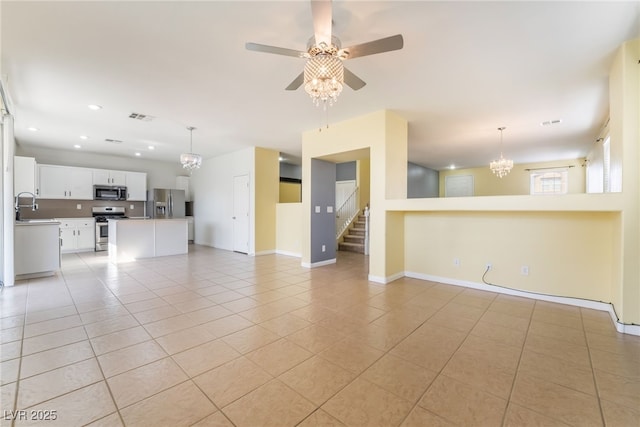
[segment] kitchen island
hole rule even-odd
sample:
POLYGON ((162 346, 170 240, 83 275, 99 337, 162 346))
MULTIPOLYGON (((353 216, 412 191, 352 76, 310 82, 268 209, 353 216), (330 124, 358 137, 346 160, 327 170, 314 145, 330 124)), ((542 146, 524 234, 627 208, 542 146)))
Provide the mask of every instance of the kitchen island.
POLYGON ((60 269, 60 222, 50 219, 37 220, 37 219, 16 221, 15 225, 14 252, 14 273, 17 280, 48 276, 54 275, 56 271, 60 269))
POLYGON ((171 219, 110 219, 108 227, 109 243, 109 257, 116 261, 123 261, 135 259, 184 254, 188 253, 188 224, 186 218, 175 218, 171 219))

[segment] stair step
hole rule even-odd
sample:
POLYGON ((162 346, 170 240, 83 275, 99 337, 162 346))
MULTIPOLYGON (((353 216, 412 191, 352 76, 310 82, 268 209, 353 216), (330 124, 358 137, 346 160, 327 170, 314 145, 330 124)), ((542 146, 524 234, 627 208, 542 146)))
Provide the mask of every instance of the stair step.
POLYGON ((350 243, 355 243, 364 244, 364 238, 366 237, 359 235, 354 235, 348 234, 344 236, 344 241, 350 243))
POLYGON ((365 230, 363 229, 351 229, 347 232, 351 235, 362 236, 366 235, 365 234, 365 230))
POLYGON ((352 243, 346 242, 343 242, 339 243, 339 250, 353 252, 360 253, 364 253, 364 245, 362 244, 352 243))

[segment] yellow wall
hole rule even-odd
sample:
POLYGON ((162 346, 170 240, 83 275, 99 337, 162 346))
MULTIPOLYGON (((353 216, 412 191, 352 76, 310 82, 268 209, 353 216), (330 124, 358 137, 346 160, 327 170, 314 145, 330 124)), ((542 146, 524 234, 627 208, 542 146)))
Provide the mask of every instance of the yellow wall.
POLYGON ((362 211, 366 205, 370 200, 370 159, 368 158, 357 160, 357 181, 359 188, 359 197, 360 195, 359 206, 362 211))
POLYGON ((302 185, 299 183, 283 182, 279 182, 279 203, 297 203, 301 202, 301 191, 302 185))
POLYGON ((585 193, 585 176, 584 159, 576 159, 574 160, 563 160, 551 162, 547 162, 523 164, 516 164, 508 175, 502 178, 496 177, 491 171, 487 165, 486 167, 452 170, 443 170, 439 172, 439 193, 440 197, 445 197, 445 180, 447 176, 470 175, 474 176, 474 196, 512 195, 526 195, 530 194, 530 172, 524 169, 545 168, 566 166, 570 165, 575 167, 568 168, 569 178, 569 183, 568 194, 585 193))
POLYGON ((283 203, 276 205, 276 252, 283 254, 295 256, 301 256, 301 241, 302 219, 302 203, 283 203))
POLYGON ((276 206, 279 196, 279 151, 256 147, 255 150, 255 171, 254 176, 255 198, 255 229, 254 234, 255 238, 254 242, 256 254, 272 252, 276 247, 276 206))
POLYGON ((481 283, 486 263, 492 263, 492 268, 486 279, 490 283, 526 291, 611 302, 611 283, 613 278, 615 230, 620 214, 612 212, 444 212, 409 212, 405 214, 405 271, 476 283, 481 283), (521 266, 529 266, 529 276, 521 275, 521 266), (459 267, 453 266, 456 258, 460 261, 459 267))

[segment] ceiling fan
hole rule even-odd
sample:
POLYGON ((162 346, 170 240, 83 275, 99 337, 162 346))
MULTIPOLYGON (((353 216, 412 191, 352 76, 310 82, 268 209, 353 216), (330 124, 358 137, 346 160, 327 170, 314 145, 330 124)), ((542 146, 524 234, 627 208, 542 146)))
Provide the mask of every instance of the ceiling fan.
POLYGON ((339 39, 332 34, 332 0, 312 0, 311 4, 314 30, 314 34, 307 43, 307 51, 301 51, 273 46, 254 43, 246 43, 247 50, 297 57, 307 59, 304 70, 287 86, 285 90, 295 90, 304 84, 305 91, 309 94, 316 105, 322 103, 332 105, 337 99, 345 83, 354 90, 359 90, 367 84, 344 66, 343 61, 349 59, 402 49, 403 45, 403 38, 400 34, 352 46, 343 48, 339 39))

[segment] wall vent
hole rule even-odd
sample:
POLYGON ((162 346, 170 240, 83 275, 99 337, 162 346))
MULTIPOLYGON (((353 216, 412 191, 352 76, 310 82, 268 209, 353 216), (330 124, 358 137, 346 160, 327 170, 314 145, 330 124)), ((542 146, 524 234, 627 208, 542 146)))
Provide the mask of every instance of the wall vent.
POLYGON ((555 120, 550 120, 542 122, 541 125, 542 126, 549 126, 558 124, 562 122, 562 120, 560 119, 553 119, 555 120))
POLYGON ((117 144, 121 144, 123 141, 122 140, 112 139, 111 139, 108 138, 104 140, 107 142, 117 144))
POLYGON ((149 122, 155 119, 155 117, 153 116, 137 113, 134 112, 130 114, 129 117, 130 118, 137 120, 149 122))

